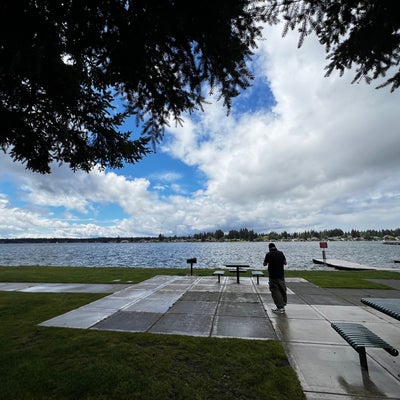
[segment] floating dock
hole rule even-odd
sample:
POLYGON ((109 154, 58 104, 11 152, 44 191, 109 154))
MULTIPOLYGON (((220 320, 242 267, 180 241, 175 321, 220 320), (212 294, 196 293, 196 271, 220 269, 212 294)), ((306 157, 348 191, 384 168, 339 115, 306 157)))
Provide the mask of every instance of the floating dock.
POLYGON ((313 264, 320 264, 340 270, 370 270, 387 271, 400 272, 400 269, 396 268, 385 268, 368 266, 353 262, 337 259, 325 259, 325 261, 322 259, 313 259, 313 264))

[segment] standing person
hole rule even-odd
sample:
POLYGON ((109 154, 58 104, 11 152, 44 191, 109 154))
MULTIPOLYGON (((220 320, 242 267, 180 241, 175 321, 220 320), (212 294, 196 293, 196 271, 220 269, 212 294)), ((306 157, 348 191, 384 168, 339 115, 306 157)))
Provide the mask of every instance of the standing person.
POLYGON ((287 263, 286 258, 283 252, 277 249, 274 243, 270 243, 268 247, 269 247, 269 252, 265 256, 263 265, 266 266, 268 265, 269 285, 272 297, 276 307, 272 309, 272 312, 279 314, 285 313, 285 307, 287 303, 287 291, 284 276, 284 267, 287 263))

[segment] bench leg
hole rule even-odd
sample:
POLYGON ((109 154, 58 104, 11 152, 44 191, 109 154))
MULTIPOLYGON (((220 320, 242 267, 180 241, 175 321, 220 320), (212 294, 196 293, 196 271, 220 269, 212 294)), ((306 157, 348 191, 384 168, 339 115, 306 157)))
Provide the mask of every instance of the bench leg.
POLYGON ((257 275, 257 284, 259 284, 259 275, 257 275))
POLYGON ((361 368, 367 371, 368 371, 368 367, 366 354, 365 347, 363 347, 357 350, 357 351, 359 355, 360 365, 361 363, 361 368))
POLYGON ((218 283, 220 283, 220 275, 218 273, 218 283))

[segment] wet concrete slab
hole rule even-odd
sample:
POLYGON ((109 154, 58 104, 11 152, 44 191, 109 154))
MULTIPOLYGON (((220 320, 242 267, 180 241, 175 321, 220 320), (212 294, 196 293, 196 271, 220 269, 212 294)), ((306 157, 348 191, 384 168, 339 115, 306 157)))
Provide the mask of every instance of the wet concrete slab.
POLYGON ((206 291, 198 291, 196 286, 196 290, 189 291, 182 295, 181 300, 184 301, 218 301, 220 297, 220 293, 218 292, 206 291))
POLYGON ((354 295, 347 295, 345 294, 341 296, 344 302, 345 302, 344 305, 349 305, 360 306, 360 299, 366 296, 354 295))
MULTIPOLYGON (((367 321, 366 323, 362 324, 374 332, 378 335, 383 338, 393 346, 400 351, 400 324, 394 324, 382 323, 382 319, 378 321, 367 321)), ((400 358, 398 357, 395 358, 391 357, 391 359, 400 362, 400 358)), ((400 364, 399 366, 399 378, 400 376, 400 364)))
MULTIPOLYGON (((288 294, 288 304, 308 304, 303 299, 298 296, 294 294, 288 294)), ((267 294, 262 293, 260 296, 262 300, 263 303, 273 303, 272 297, 270 293, 265 293, 267 294)))
MULTIPOLYGON (((358 353, 339 335, 331 328, 330 323, 336 321, 359 322, 383 338, 396 348, 400 349, 400 327, 393 318, 389 320, 381 313, 377 314, 373 309, 363 306, 359 301, 359 305, 346 306, 309 304, 305 306, 297 305, 288 306, 286 315, 271 316, 271 320, 279 338, 282 342, 291 363, 298 375, 308 400, 325 399, 400 399, 400 373, 399 358, 390 355, 382 349, 367 348, 367 355, 369 371, 365 372, 361 369, 358 353)), ((360 290, 359 300, 363 294, 360 290)), ((386 290, 386 296, 391 295, 386 290)))
MULTIPOLYGON (((181 286, 178 294, 176 288, 166 297, 164 288, 172 282, 179 281, 179 277, 157 277, 144 282, 143 285, 132 285, 128 288, 124 288, 117 293, 112 294, 103 298, 42 323, 41 326, 51 326, 77 328, 82 328, 87 329, 92 327, 105 319, 122 310, 127 309, 132 312, 144 312, 163 313, 167 311, 171 306, 187 289, 187 284, 181 286), (151 296, 158 293, 158 297, 152 300, 151 296)), ((114 321, 112 326, 119 331, 118 324, 114 321)), ((121 330, 127 330, 125 327, 121 330)), ((110 329, 108 325, 106 329, 110 329)), ((96 329, 100 329, 97 325, 96 329)))
POLYGON ((130 288, 123 290, 117 292, 109 296, 111 298, 120 298, 132 300, 140 299, 148 296, 152 294, 153 292, 152 290, 144 289, 135 289, 131 287, 130 288))
MULTIPOLYGON (((237 284, 236 281, 234 283, 230 282, 224 287, 224 292, 227 293, 233 293, 238 294, 243 293, 241 294, 255 293, 255 289, 252 286, 246 285, 243 283, 237 284)), ((241 282, 245 281, 242 277, 241 282)))
POLYGON ((65 283, 14 283, 0 282, 0 291, 13 291, 39 293, 57 293, 61 292, 66 293, 113 293, 131 286, 131 284, 99 284, 65 283))
POLYGON ((171 311, 175 314, 205 314, 214 315, 219 302, 213 301, 189 301, 181 300, 176 303, 171 311))
POLYGON ((108 296, 103 298, 89 304, 89 305, 85 306, 85 308, 96 309, 103 309, 114 310, 114 313, 115 312, 123 308, 129 306, 132 301, 131 299, 127 299, 116 297, 108 296))
POLYGON ((146 298, 124 307, 123 311, 137 312, 141 312, 145 313, 149 312, 154 313, 164 313, 169 310, 173 303, 171 302, 160 301, 151 298, 146 298))
POLYGON ((392 289, 388 290, 382 289, 364 289, 363 292, 363 296, 361 297, 374 297, 379 298, 377 297, 388 298, 400 298, 400 291, 392 289))
POLYGON ((171 312, 164 315, 149 331, 152 333, 185 335, 209 337, 212 328, 214 316, 211 314, 191 314, 171 313, 171 312))
POLYGON ((270 318, 280 340, 287 342, 302 342, 318 343, 341 344, 343 340, 330 326, 330 322, 322 319, 315 319, 311 320, 282 318, 280 315, 275 318, 270 318))
POLYGON ((237 303, 244 302, 254 303, 259 302, 259 295, 256 293, 246 293, 226 292, 221 294, 220 301, 229 302, 233 302, 237 303))
MULTIPOLYGON (((260 285, 256 285, 256 280, 248 277, 241 277, 241 283, 237 284, 235 277, 223 277, 219 285, 214 277, 180 277, 158 276, 147 281, 127 287, 94 302, 42 323, 43 326, 185 335, 211 337, 271 340, 280 339, 291 364, 296 372, 308 400, 369 399, 400 399, 400 357, 393 357, 382 349, 367 348, 369 372, 361 370, 358 353, 330 326, 331 322, 348 321, 361 323, 400 350, 400 322, 361 303, 361 297, 400 297, 400 290, 362 289, 322 289, 301 279, 287 279, 288 293, 288 305, 284 315, 273 314, 270 309, 274 306, 266 279, 260 281, 260 285)), ((33 292, 40 290, 48 291, 46 284, 17 284, 10 286, 0 285, 0 290, 29 290, 33 292)), ((58 290, 71 289, 60 284, 58 290)))
POLYGON ((266 314, 264 309, 262 305, 258 302, 247 303, 241 302, 229 302, 223 301, 219 303, 219 306, 217 311, 217 315, 224 316, 242 317, 244 316, 265 318, 266 314))
POLYGON ((30 283, 6 282, 1 282, 0 285, 0 291, 20 291, 24 289, 28 288, 34 285, 35 284, 30 283))
POLYGON ((379 322, 379 318, 373 314, 369 312, 366 307, 360 307, 351 305, 346 307, 345 312, 343 312, 343 306, 327 305, 314 305, 313 307, 321 313, 326 319, 330 321, 341 322, 358 322, 363 323, 368 321, 375 322, 379 322))
POLYGON ((368 308, 368 312, 369 312, 377 316, 385 323, 389 323, 390 325, 394 325, 398 327, 400 327, 400 321, 396 320, 394 320, 391 316, 384 314, 377 310, 368 308))
POLYGON ((116 312, 115 310, 89 308, 85 308, 74 310, 66 313, 59 316, 46 321, 39 324, 40 326, 53 327, 75 328, 78 329, 88 329, 100 321, 106 318, 116 312))
POLYGON ((219 337, 225 337, 249 339, 272 340, 276 339, 276 335, 272 326, 269 321, 265 318, 260 317, 256 318, 252 317, 240 316, 219 315, 216 318, 211 337, 212 336, 219 337))
POLYGON ((379 283, 397 290, 400 291, 400 280, 388 279, 367 279, 373 282, 379 283))
MULTIPOLYGON (((285 318, 296 319, 310 320, 317 319, 322 319, 322 317, 315 307, 313 307, 307 304, 289 304, 286 309, 285 318)), ((271 313, 270 308, 275 306, 271 300, 266 307, 270 314, 270 318, 278 318, 282 316, 271 313)))
POLYGON ((399 380, 387 372, 377 363, 372 359, 368 359, 369 372, 366 373, 361 370, 359 363, 358 353, 347 345, 328 346, 324 344, 296 343, 290 343, 290 345, 284 344, 287 351, 304 390, 306 394, 313 393, 315 397, 306 397, 315 399, 317 394, 331 395, 342 396, 342 399, 366 399, 374 396, 380 399, 399 399, 399 380))
POLYGON ((288 285, 288 288, 298 295, 307 294, 325 294, 326 290, 317 286, 317 285, 311 283, 306 281, 299 281, 301 282, 295 281, 297 282, 290 282, 290 285, 288 285))
POLYGON ((104 330, 116 331, 135 332, 144 332, 148 331, 151 327, 153 325, 160 319, 163 314, 161 313, 143 312, 139 312, 119 311, 98 323, 92 326, 91 329, 104 330))
POLYGON ((349 302, 341 297, 332 295, 328 294, 330 293, 325 293, 323 294, 302 294, 298 295, 305 303, 310 304, 321 304, 321 305, 325 304, 334 305, 345 306, 349 306, 350 304, 349 302))

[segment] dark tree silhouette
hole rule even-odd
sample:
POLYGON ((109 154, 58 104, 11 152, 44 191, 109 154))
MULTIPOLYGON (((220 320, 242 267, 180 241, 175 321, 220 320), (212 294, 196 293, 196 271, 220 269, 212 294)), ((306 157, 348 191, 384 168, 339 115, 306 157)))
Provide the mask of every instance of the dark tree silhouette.
POLYGON ((301 47, 306 36, 312 32, 316 34, 321 44, 325 46, 328 62, 326 69, 326 76, 330 75, 335 68, 342 75, 346 69, 350 69, 354 64, 356 71, 353 82, 358 82, 363 79, 368 83, 380 77, 390 75, 378 88, 391 86, 391 91, 397 90, 400 85, 400 21, 399 2, 395 0, 271 0, 266 2, 267 21, 273 25, 280 21, 286 21, 283 36, 290 30, 299 30, 299 42, 297 46, 301 47))
POLYGON ((3 0, 0 4, 0 147, 16 161, 24 163, 28 169, 42 173, 50 173, 52 162, 67 163, 73 169, 91 170, 96 164, 102 167, 121 168, 125 162, 135 163, 154 150, 155 143, 162 139, 164 129, 170 117, 180 124, 182 113, 201 109, 205 101, 205 84, 219 94, 229 112, 232 99, 248 86, 253 78, 246 64, 256 46, 255 41, 261 34, 259 23, 263 21, 262 2, 247 0, 212 1, 158 0, 3 0), (135 136, 131 131, 123 131, 123 125, 129 117, 134 117, 140 134, 135 136))
POLYGON ((327 53, 327 76, 337 69, 342 74, 347 69, 356 66, 355 82, 365 79, 368 83, 382 77, 388 78, 377 87, 390 86, 393 92, 400 86, 400 17, 397 0, 204 0, 196 2, 184 0, 2 0, 0 6, 0 146, 15 161, 24 163, 29 170, 49 174, 52 162, 67 163, 73 169, 91 170, 94 166, 120 168, 125 163, 135 163, 154 150, 154 145, 162 139, 164 129, 170 119, 180 124, 182 113, 201 109, 206 100, 205 86, 218 93, 229 114, 232 99, 251 84, 253 77, 246 63, 251 57, 262 32, 261 22, 276 23, 281 20, 287 21, 283 34, 292 29, 299 29, 299 47, 309 33, 314 31, 327 53), (124 124, 130 116, 135 119, 140 135, 124 129, 124 124))

